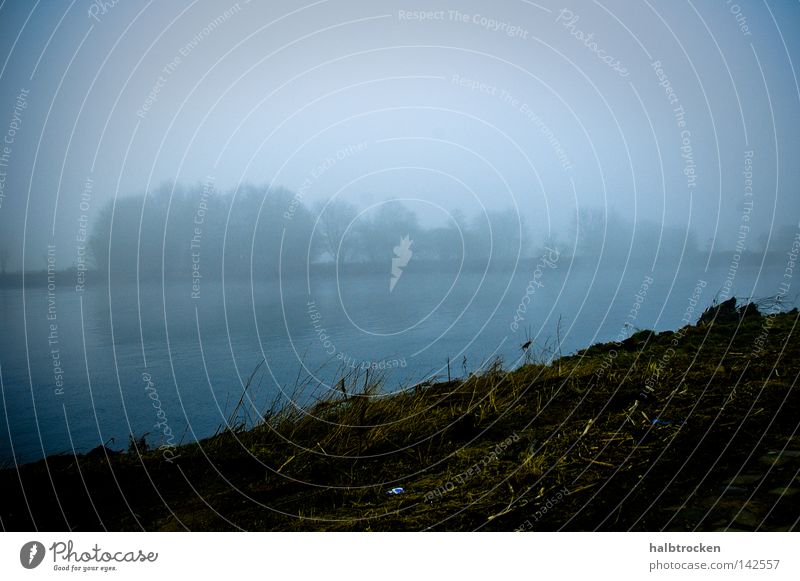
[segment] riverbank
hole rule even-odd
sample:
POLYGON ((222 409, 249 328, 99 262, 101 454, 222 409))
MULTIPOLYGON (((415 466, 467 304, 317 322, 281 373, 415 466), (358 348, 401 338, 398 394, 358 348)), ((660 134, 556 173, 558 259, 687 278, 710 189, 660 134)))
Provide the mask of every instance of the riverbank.
POLYGON ((661 333, 641 331, 621 343, 597 345, 547 364, 534 362, 510 373, 496 365, 468 378, 415 387, 389 396, 380 395, 380 378, 354 373, 342 379, 338 391, 305 410, 289 407, 266 413, 262 423, 253 429, 236 428, 194 444, 160 450, 120 452, 99 448, 83 456, 59 456, 0 472, 0 517, 6 530, 559 530, 789 530, 796 527, 800 513, 800 453, 798 375, 797 311, 759 313, 755 306, 737 308, 731 301, 705 313, 697 324, 661 333))

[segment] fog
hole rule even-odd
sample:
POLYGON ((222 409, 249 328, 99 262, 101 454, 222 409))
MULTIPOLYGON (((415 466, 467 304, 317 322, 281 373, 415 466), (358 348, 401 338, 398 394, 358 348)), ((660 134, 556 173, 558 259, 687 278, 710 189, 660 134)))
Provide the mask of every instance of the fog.
MULTIPOLYGON (((478 2, 442 2, 432 6, 390 2, 220 3, 195 1, 152 4, 83 2, 61 7, 7 1, 0 9, 3 53, 0 117, 5 140, 0 236, 4 270, 42 270, 52 243, 58 270, 77 266, 91 230, 97 242, 116 211, 115 244, 124 248, 188 245, 203 184, 214 184, 202 249, 212 266, 226 249, 256 247, 264 259, 276 255, 285 228, 284 250, 318 264, 335 260, 325 226, 356 219, 341 245, 347 262, 369 262, 410 234, 417 256, 480 262, 488 257, 488 231, 495 235, 495 258, 512 261, 556 241, 571 255, 597 247, 624 260, 641 252, 643 262, 680 249, 709 256, 741 247, 750 252, 781 251, 798 222, 798 84, 791 64, 798 59, 797 31, 800 9, 795 3, 651 2, 632 9, 627 2, 557 4, 518 1, 489 6, 478 2), (602 226, 593 242, 579 239, 580 221, 602 226), (365 235, 368 222, 385 236, 382 244, 365 235)), ((109 260, 108 249, 90 254, 93 268, 109 260)), ((130 271, 127 258, 111 267, 130 271)))

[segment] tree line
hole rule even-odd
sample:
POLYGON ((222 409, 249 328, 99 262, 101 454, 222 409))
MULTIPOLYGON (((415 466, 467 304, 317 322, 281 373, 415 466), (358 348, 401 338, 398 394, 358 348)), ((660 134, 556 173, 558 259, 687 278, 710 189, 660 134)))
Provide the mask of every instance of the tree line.
POLYGON ((539 256, 545 248, 558 248, 560 254, 591 262, 603 259, 618 263, 630 256, 631 262, 644 264, 655 259, 684 260, 705 257, 695 233, 682 226, 628 221, 612 211, 593 208, 580 208, 569 227, 557 236, 533 232, 525 218, 512 209, 489 211, 469 217, 457 208, 451 210, 443 222, 426 226, 412 208, 399 201, 390 201, 365 209, 340 198, 310 205, 287 189, 245 185, 232 192, 217 192, 207 184, 187 187, 165 184, 152 193, 123 197, 104 205, 94 221, 90 241, 93 268, 123 277, 160 278, 182 277, 194 268, 202 271, 203 278, 238 277, 274 278, 279 273, 299 273, 311 269, 340 268, 386 271, 402 239, 408 237, 414 262, 423 265, 481 268, 510 265, 539 256))
POLYGON ((304 272, 307 268, 356 267, 386 270, 400 241, 408 236, 415 262, 486 267, 492 264, 512 263, 529 253, 530 242, 524 220, 511 210, 494 211, 468 218, 458 209, 453 210, 446 223, 436 226, 423 226, 418 215, 402 202, 390 201, 366 210, 343 200, 334 200, 309 206, 290 191, 282 188, 271 189, 248 185, 229 193, 210 192, 208 186, 182 187, 167 184, 148 194, 122 197, 104 205, 93 223, 90 244, 93 268, 118 276, 148 278, 179 277, 187 274, 187 269, 201 269, 204 278, 241 277, 271 278, 279 273, 304 272))

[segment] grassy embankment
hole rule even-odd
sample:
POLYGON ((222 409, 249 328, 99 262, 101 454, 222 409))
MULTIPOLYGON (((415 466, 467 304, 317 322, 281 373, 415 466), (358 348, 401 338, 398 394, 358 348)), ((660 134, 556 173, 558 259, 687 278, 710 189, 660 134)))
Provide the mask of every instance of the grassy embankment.
POLYGON ((798 311, 767 316, 726 303, 677 332, 639 332, 621 344, 596 345, 548 364, 530 364, 508 374, 496 365, 477 376, 413 388, 392 396, 378 396, 380 381, 351 373, 340 385, 341 391, 302 411, 293 407, 266 414, 261 424, 249 430, 235 429, 173 451, 177 458, 168 462, 161 452, 114 453, 102 448, 84 456, 60 456, 0 472, 2 526, 8 530, 219 530, 518 530, 715 530, 719 529, 782 530, 797 528, 800 515, 800 396, 795 388, 799 369, 798 311), (406 492, 390 496, 386 490, 400 486, 406 492))

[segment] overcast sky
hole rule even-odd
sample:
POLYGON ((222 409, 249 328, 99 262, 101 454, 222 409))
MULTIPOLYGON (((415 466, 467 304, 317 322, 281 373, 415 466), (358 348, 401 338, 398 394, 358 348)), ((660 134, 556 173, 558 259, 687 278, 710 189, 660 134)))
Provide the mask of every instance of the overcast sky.
POLYGON ((277 1, 109 2, 34 2, 22 0, 0 3, 0 131, 5 136, 0 161, 0 245, 10 250, 18 267, 24 239, 27 267, 41 269, 48 242, 57 244, 60 268, 71 265, 81 214, 92 220, 104 203, 115 197, 152 190, 167 180, 192 185, 212 176, 219 189, 232 189, 245 182, 301 189, 308 204, 335 196, 363 205, 390 199, 423 199, 431 209, 424 221, 445 221, 448 212, 515 207, 537 234, 565 235, 578 207, 606 207, 626 217, 689 226, 720 249, 733 247, 746 198, 745 168, 752 168, 753 242, 779 224, 796 224, 800 215, 798 147, 800 94, 793 63, 800 63, 800 3, 705 0, 566 2, 511 0, 500 2, 277 1), (91 201, 80 199, 88 178, 92 180, 91 201))

